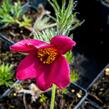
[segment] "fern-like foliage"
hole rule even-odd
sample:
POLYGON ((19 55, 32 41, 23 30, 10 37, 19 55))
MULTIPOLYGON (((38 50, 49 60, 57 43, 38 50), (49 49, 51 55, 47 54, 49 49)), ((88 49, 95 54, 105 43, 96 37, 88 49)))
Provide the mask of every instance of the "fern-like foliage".
POLYGON ((35 32, 37 31, 33 30, 34 38, 37 39, 47 42, 49 42, 51 38, 57 35, 57 33, 55 29, 56 28, 48 28, 50 29, 46 29, 40 32, 35 32))
POLYGON ((1 85, 8 87, 12 85, 13 81, 12 82, 13 75, 12 71, 13 67, 12 65, 7 64, 4 64, 0 65, 0 86, 3 86, 1 85))
POLYGON ((58 3, 58 0, 48 0, 49 4, 50 3, 53 8, 55 12, 55 15, 57 16, 54 17, 49 14, 46 14, 46 16, 44 16, 38 19, 36 19, 36 21, 33 27, 35 38, 40 40, 49 41, 49 39, 56 35, 66 35, 72 38, 73 40, 73 34, 69 35, 71 34, 69 34, 71 30, 73 30, 77 27, 81 25, 84 22, 80 22, 77 18, 76 16, 77 14, 78 13, 73 11, 75 7, 75 2, 73 0, 69 0, 68 5, 66 1, 67 0, 62 0, 62 5, 61 7, 58 3), (49 21, 53 21, 53 23, 52 23, 49 21), (53 28, 53 32, 52 30, 53 28))
POLYGON ((48 1, 51 5, 53 8, 55 12, 56 18, 55 18, 57 26, 57 32, 58 34, 69 35, 69 32, 75 28, 76 27, 80 25, 81 24, 79 20, 76 18, 77 12, 73 12, 73 11, 75 7, 75 2, 73 0, 69 0, 68 5, 66 1, 67 0, 62 0, 62 5, 61 7, 58 3, 58 0, 48 0, 48 1))
POLYGON ((13 3, 12 0, 3 0, 3 1, 0 7, 0 25, 1 23, 4 27, 14 24, 18 24, 20 26, 28 26, 29 25, 30 27, 31 23, 32 20, 26 16, 22 15, 25 14, 23 12, 22 5, 20 1, 16 2, 13 3))
POLYGON ((41 19, 38 18, 35 22, 34 25, 34 27, 33 27, 36 32, 43 30, 49 25, 50 18, 48 17, 44 17, 41 19))

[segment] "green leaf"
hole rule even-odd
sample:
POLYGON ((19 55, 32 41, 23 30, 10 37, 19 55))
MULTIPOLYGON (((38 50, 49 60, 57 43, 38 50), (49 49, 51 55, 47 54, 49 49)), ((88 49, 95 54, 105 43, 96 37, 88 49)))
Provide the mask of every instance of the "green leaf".
POLYGON ((61 88, 61 93, 64 94, 68 93, 67 92, 67 88, 63 88, 62 90, 61 88))
POLYGON ((73 82, 77 81, 79 77, 77 72, 73 69, 71 69, 70 78, 71 82, 73 82))
POLYGON ((73 62, 73 60, 72 51, 68 51, 65 55, 65 57, 67 60, 69 64, 73 62))
POLYGON ((42 103, 43 103, 47 100, 47 96, 46 96, 43 94, 41 94, 39 98, 39 102, 42 103))
POLYGON ((32 19, 28 18, 27 16, 23 15, 23 21, 18 21, 19 27, 31 27, 32 25, 31 26, 32 19))

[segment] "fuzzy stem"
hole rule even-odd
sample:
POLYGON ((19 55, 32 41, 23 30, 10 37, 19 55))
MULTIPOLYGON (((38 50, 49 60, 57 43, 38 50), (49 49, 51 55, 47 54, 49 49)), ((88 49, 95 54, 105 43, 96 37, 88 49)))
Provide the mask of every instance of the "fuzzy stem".
POLYGON ((55 99, 56 87, 56 85, 54 83, 52 87, 52 91, 51 102, 50 109, 54 109, 55 99))

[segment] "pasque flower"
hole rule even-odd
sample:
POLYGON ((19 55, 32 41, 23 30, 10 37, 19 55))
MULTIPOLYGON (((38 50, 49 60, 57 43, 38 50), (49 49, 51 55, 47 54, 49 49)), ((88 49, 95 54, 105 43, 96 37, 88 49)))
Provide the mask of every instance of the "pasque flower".
POLYGON ((51 87, 52 84, 56 84, 59 88, 63 88, 67 86, 70 82, 70 72, 69 65, 63 55, 68 51, 72 49, 73 45, 74 47, 76 43, 70 38, 67 36, 56 36, 51 39, 50 43, 44 42, 39 40, 31 39, 26 39, 22 40, 11 46, 10 47, 11 50, 15 52, 21 52, 28 53, 28 54, 21 62, 18 66, 17 69, 16 74, 16 78, 20 80, 30 79, 34 78, 36 79, 36 83, 38 87, 42 90, 45 90, 51 87))

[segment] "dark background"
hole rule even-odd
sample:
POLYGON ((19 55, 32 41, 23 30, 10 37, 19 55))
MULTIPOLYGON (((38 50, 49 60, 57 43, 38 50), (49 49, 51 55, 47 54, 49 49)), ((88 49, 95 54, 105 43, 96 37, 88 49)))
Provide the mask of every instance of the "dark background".
POLYGON ((74 39, 76 40, 77 44, 77 48, 76 48, 79 52, 84 54, 86 57, 95 59, 97 63, 100 68, 104 67, 109 61, 109 51, 108 53, 109 48, 107 47, 109 47, 108 42, 109 44, 108 36, 109 38, 109 28, 107 22, 107 16, 109 13, 109 9, 105 10, 107 9, 104 10, 104 8, 100 1, 92 0, 78 0, 77 11, 80 12, 80 17, 85 20, 84 24, 82 25, 74 31, 74 39), (106 12, 107 10, 107 14, 106 12))
POLYGON ((108 46, 109 40, 109 25, 107 24, 108 20, 109 9, 103 5, 102 4, 100 0, 99 1, 93 0, 78 0, 78 3, 76 9, 80 14, 79 17, 80 19, 84 19, 86 21, 80 27, 73 31, 74 35, 74 39, 77 43, 77 46, 75 47, 75 51, 78 52, 85 57, 88 61, 85 61, 80 64, 80 68, 81 66, 84 70, 83 69, 82 73, 80 69, 80 79, 78 82, 78 84, 85 88, 87 88, 90 83, 94 80, 98 73, 108 64, 109 60, 109 44, 108 46))

